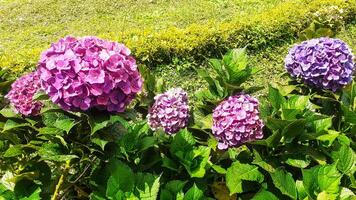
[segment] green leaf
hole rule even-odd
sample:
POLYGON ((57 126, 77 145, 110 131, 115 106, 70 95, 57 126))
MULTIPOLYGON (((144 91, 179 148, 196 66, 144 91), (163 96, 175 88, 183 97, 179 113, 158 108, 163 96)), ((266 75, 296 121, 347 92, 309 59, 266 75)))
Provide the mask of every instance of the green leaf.
POLYGON ((257 193, 255 195, 251 200, 278 200, 278 198, 272 193, 263 189, 264 190, 261 190, 257 193))
POLYGON ((298 119, 300 120, 296 120, 289 124, 283 129, 282 134, 285 137, 285 141, 288 143, 292 142, 294 138, 298 136, 299 135, 303 134, 305 131, 304 127, 306 123, 304 119, 298 119))
POLYGON ((236 161, 227 169, 226 178, 226 183, 230 191, 230 194, 238 193, 242 193, 243 191, 242 184, 242 180, 252 181, 256 181, 260 183, 262 183, 264 179, 264 177, 262 173, 258 171, 258 167, 253 165, 245 164, 239 163, 241 162, 236 161))
POLYGON ((5 152, 3 156, 6 157, 15 157, 21 155, 23 152, 22 146, 20 145, 12 145, 14 146, 10 146, 5 152))
POLYGON ((93 134, 100 130, 105 128, 113 124, 118 122, 126 128, 126 129, 129 128, 129 125, 127 121, 121 117, 117 115, 111 115, 108 120, 107 116, 103 116, 99 115, 101 116, 93 117, 93 121, 91 121, 91 134, 93 134))
POLYGON ((254 159, 252 163, 253 164, 260 166, 260 167, 268 172, 273 172, 275 171, 274 167, 269 164, 263 160, 261 156, 258 152, 257 150, 253 149, 254 155, 255 155, 254 159))
POLYGON ((352 169, 355 168, 355 155, 353 151, 349 146, 343 145, 342 145, 340 149, 337 153, 337 158, 338 160, 337 165, 337 169, 343 173, 346 174, 352 169))
POLYGON ((63 133, 63 130, 53 127, 43 127, 38 129, 39 135, 63 135, 64 131, 63 133))
POLYGON ((9 119, 8 119, 5 124, 2 131, 3 131, 3 132, 12 130, 18 128, 24 127, 28 127, 32 128, 31 124, 27 123, 19 123, 13 120, 9 119))
POLYGON ((185 182, 178 180, 172 180, 167 183, 161 191, 160 194, 160 200, 170 200, 174 199, 177 195, 178 193, 182 192, 184 185, 185 187, 186 182, 185 182))
POLYGON ((298 199, 305 199, 308 195, 305 190, 303 183, 303 181, 297 180, 296 183, 296 187, 298 195, 298 199))
POLYGON ((341 178, 341 174, 337 171, 335 163, 334 165, 322 165, 316 166, 310 169, 304 169, 302 170, 303 178, 303 184, 306 191, 311 198, 316 198, 315 194, 323 192, 325 192, 331 195, 336 195, 339 191, 339 187, 341 178))
POLYGON ((33 101, 48 100, 49 98, 47 94, 43 91, 42 90, 38 90, 34 95, 32 98, 33 101))
POLYGON ((309 159, 304 155, 299 154, 295 155, 288 155, 287 160, 286 159, 285 163, 294 167, 302 168, 306 168, 311 163, 310 159, 309 159))
POLYGON ((67 118, 69 119, 60 119, 55 121, 54 126, 55 127, 66 132, 68 135, 69 131, 76 125, 76 123, 74 119, 67 118))
POLYGON ((99 138, 93 138, 92 137, 91 142, 97 145, 104 151, 105 147, 105 145, 109 142, 104 140, 103 140, 99 138))
POLYGON ((135 176, 131 169, 126 165, 120 161, 116 161, 118 162, 115 162, 115 168, 108 180, 107 183, 106 196, 115 199, 116 196, 118 192, 124 193, 125 192, 132 192, 134 188, 135 182, 135 176))
POLYGON ((203 191, 202 191, 194 184, 187 192, 184 197, 184 200, 202 200, 204 198, 203 191))
POLYGON ((41 157, 44 160, 48 160, 58 162, 64 162, 73 159, 77 158, 77 156, 75 155, 71 155, 63 154, 63 151, 59 145, 59 144, 48 143, 44 143, 39 150, 38 153, 41 157))
POLYGON ((354 124, 356 124, 356 113, 350 110, 346 106, 342 105, 341 106, 341 107, 343 111, 344 120, 349 123, 354 124))
POLYGON ((313 121, 312 123, 317 134, 318 133, 319 133, 323 131, 327 131, 328 129, 332 127, 332 117, 328 117, 328 118, 321 119, 313 121))
POLYGON ((193 150, 193 146, 194 146, 196 142, 192 134, 186 129, 181 129, 174 137, 170 149, 173 154, 177 154, 179 152, 185 152, 193 150))
POLYGON ((327 134, 321 135, 317 137, 317 140, 321 141, 326 144, 327 147, 329 147, 333 144, 334 140, 338 137, 340 133, 338 131, 332 130, 327 130, 327 134))
POLYGON ((281 192, 281 193, 290 197, 293 199, 296 199, 297 197, 296 183, 295 182, 293 178, 291 173, 287 172, 282 169, 278 168, 275 172, 271 173, 270 174, 272 178, 274 184, 281 192))
POLYGON ((355 199, 356 195, 349 189, 344 187, 341 189, 340 196, 340 200, 351 200, 355 199))
POLYGON ((268 89, 268 99, 272 106, 275 110, 279 110, 285 103, 286 101, 285 99, 276 88, 274 88, 271 86, 269 86, 268 89))
POLYGON ((288 99, 288 108, 291 109, 295 109, 302 110, 306 109, 309 103, 310 103, 309 100, 310 97, 309 96, 293 95, 288 99))
POLYGON ((157 199, 160 185, 160 177, 156 177, 150 174, 147 174, 140 173, 136 174, 136 188, 139 192, 139 194, 138 196, 140 200, 155 200, 157 199))
POLYGON ((147 136, 149 137, 145 137, 141 139, 139 143, 139 147, 138 147, 140 151, 143 151, 147 149, 152 147, 157 144, 157 138, 152 136, 147 136))
POLYGON ((0 114, 7 118, 20 118, 21 116, 13 111, 13 109, 9 108, 2 108, 4 109, 0 110, 0 114))
POLYGON ((225 171, 227 170, 222 167, 218 165, 214 165, 214 164, 211 166, 217 173, 222 174, 226 174, 227 171, 225 171))

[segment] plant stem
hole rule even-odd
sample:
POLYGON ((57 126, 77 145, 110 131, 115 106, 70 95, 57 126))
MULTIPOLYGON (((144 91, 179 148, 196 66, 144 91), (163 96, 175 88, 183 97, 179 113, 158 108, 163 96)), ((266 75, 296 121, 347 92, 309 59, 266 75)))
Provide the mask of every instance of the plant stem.
POLYGON ((57 184, 53 195, 51 199, 52 200, 57 200, 58 194, 59 196, 60 189, 64 181, 65 177, 67 174, 70 168, 70 160, 69 160, 65 162, 67 163, 66 164, 63 172, 57 184))

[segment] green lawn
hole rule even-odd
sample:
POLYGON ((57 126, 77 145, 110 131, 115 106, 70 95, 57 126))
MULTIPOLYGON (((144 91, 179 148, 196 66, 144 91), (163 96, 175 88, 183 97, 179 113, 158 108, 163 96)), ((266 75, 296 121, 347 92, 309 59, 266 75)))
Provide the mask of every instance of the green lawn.
POLYGON ((193 24, 203 24, 209 22, 223 22, 228 21, 233 18, 247 17, 271 8, 284 0, 172 0, 122 0, 118 1, 106 0, 90 0, 86 1, 72 0, 65 0, 61 1, 53 0, 2 0, 0 4, 0 62, 9 64, 16 63, 24 66, 17 66, 21 72, 21 67, 32 68, 35 64, 38 58, 34 57, 49 46, 51 42, 56 42, 59 38, 69 35, 80 36, 93 35, 105 38, 117 38, 119 33, 128 30, 161 30, 172 26, 180 28, 193 24))

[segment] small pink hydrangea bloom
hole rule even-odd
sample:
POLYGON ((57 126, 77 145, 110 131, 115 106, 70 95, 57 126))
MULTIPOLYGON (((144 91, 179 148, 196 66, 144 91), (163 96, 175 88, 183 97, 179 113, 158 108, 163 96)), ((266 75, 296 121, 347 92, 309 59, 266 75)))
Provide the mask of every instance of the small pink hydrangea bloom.
POLYGON ((230 147, 235 147, 240 145, 246 142, 264 138, 262 129, 264 125, 262 121, 259 116, 258 105, 259 103, 257 99, 248 95, 244 94, 238 94, 240 95, 231 96, 222 102, 214 109, 213 114, 213 123, 212 130, 213 134, 218 141, 218 149, 226 149, 230 147))
POLYGON ((162 94, 155 96, 155 101, 153 105, 149 110, 149 114, 147 115, 148 123, 152 130, 156 130, 161 127, 165 132, 169 134, 173 134, 177 132, 181 129, 186 127, 188 123, 189 115, 188 97, 186 92, 180 88, 173 88, 162 94))
POLYGON ((7 95, 6 94, 5 98, 9 99, 10 103, 15 109, 17 113, 20 113, 25 116, 33 116, 38 115, 43 105, 41 102, 37 101, 33 101, 33 97, 35 94, 40 88, 39 76, 37 72, 33 72, 23 76, 18 79, 11 85, 11 89, 7 95))

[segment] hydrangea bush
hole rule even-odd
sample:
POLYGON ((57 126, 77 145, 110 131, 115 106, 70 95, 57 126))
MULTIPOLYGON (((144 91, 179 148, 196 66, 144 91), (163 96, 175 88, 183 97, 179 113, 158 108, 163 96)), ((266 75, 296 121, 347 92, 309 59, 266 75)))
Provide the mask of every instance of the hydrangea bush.
POLYGON ((148 123, 152 130, 156 130, 161 127, 165 132, 169 134, 173 134, 177 132, 181 129, 186 127, 188 123, 189 114, 188 97, 186 92, 180 88, 173 88, 162 94, 160 94, 154 97, 155 101, 153 105, 149 110, 149 114, 147 115, 148 123))
POLYGON ((251 141, 263 138, 263 134, 262 130, 263 126, 263 122, 259 116, 258 105, 258 101, 257 99, 245 94, 239 94, 241 95, 230 96, 216 107, 213 112, 213 123, 212 132, 219 142, 218 147, 220 149, 226 149, 229 147, 235 147, 244 143, 248 141, 251 141))
POLYGON ((39 199, 113 199, 159 199, 163 200, 182 199, 186 200, 259 199, 336 199, 345 200, 354 198, 356 163, 355 147, 356 113, 356 86, 355 82, 341 89, 349 81, 354 65, 349 59, 351 54, 339 40, 323 38, 305 42, 290 51, 287 70, 303 81, 309 86, 335 90, 335 93, 318 90, 305 90, 304 84, 269 86, 268 93, 255 98, 258 87, 249 87, 244 83, 257 71, 249 65, 246 49, 234 49, 219 59, 210 60, 210 69, 199 69, 197 74, 207 81, 208 87, 195 93, 196 101, 189 108, 187 92, 179 88, 165 89, 161 79, 156 79, 144 67, 138 72, 136 65, 127 48, 114 42, 109 42, 93 37, 79 38, 67 37, 54 44, 42 55, 37 71, 18 79, 13 85, 7 97, 21 115, 16 115, 8 106, 0 110, 0 199, 12 200, 39 199), (125 107, 141 89, 142 76, 145 80, 143 91, 129 109, 123 112, 125 107), (26 117, 37 113, 43 104, 40 115, 36 117, 26 117), (35 94, 41 88, 49 95, 35 94))
POLYGON ((353 61, 353 55, 350 48, 342 41, 338 39, 326 38, 319 38, 306 41, 296 45, 290 49, 288 54, 285 59, 285 67, 291 76, 295 78, 300 79, 307 84, 320 89, 324 89, 336 91, 351 82, 353 75, 354 64, 353 61))
POLYGON ((141 89, 142 85, 142 80, 137 68, 136 61, 130 54, 130 50, 122 44, 103 40, 95 37, 86 37, 82 38, 66 37, 53 44, 50 48, 42 53, 38 68, 42 88, 50 97, 53 102, 59 105, 66 110, 87 110, 94 107, 112 112, 123 112, 125 108, 134 98, 141 89))
POLYGON ((4 97, 8 99, 17 112, 20 113, 25 116, 33 116, 38 115, 43 105, 42 103, 38 101, 34 101, 33 98, 36 93, 40 88, 40 81, 39 76, 37 72, 33 72, 23 76, 18 79, 11 85, 11 89, 7 95, 4 97))

